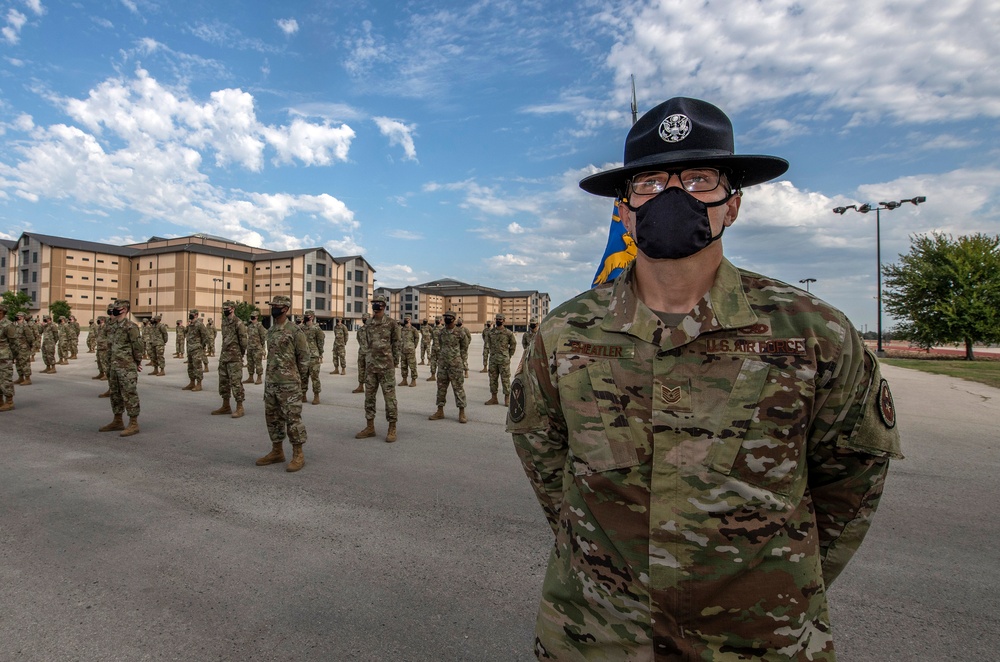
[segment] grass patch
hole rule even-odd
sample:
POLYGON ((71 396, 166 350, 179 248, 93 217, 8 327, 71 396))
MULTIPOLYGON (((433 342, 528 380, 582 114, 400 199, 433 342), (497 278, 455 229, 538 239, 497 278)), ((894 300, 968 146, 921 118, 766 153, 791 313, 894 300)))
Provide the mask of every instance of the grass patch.
POLYGON ((935 374, 940 374, 963 379, 988 385, 993 387, 1000 388, 1000 361, 935 360, 883 358, 880 361, 893 366, 918 370, 935 374))

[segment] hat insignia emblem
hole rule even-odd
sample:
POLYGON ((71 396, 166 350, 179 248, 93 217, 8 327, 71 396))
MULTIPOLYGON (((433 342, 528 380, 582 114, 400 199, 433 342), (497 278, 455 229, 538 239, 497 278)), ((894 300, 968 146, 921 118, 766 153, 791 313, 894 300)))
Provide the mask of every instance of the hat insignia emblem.
POLYGON ((692 127, 691 123, 688 117, 682 114, 673 114, 664 119, 661 123, 659 129, 659 134, 662 140, 669 143, 676 143, 682 141, 690 134, 692 127))

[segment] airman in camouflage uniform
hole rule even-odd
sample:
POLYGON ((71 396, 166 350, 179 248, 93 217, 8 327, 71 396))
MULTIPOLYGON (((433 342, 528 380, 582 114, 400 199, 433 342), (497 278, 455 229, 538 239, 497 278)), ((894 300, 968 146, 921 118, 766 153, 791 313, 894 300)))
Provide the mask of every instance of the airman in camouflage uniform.
POLYGON ((206 328, 208 332, 208 336, 206 337, 204 346, 205 354, 204 367, 208 370, 208 362, 207 357, 215 357, 215 342, 218 330, 214 324, 214 320, 210 318, 207 323, 206 328))
POLYGON ((306 383, 312 358, 304 333, 287 317, 291 303, 290 296, 277 295, 269 303, 272 323, 267 333, 267 368, 264 390, 265 419, 272 446, 271 452, 255 461, 258 467, 284 461, 283 441, 287 433, 293 452, 293 457, 285 469, 289 472, 299 471, 304 465, 302 446, 307 441, 307 431, 301 419, 302 403, 302 385, 306 383))
MULTIPOLYGON (((141 321, 140 334, 143 347, 143 359, 151 359, 151 333, 150 335, 151 328, 150 319, 146 318, 141 321)), ((154 361, 150 360, 147 366, 152 366, 154 361)))
POLYGON ((158 314, 151 319, 150 328, 150 351, 151 365, 154 367, 153 376, 165 376, 165 346, 169 339, 169 333, 168 328, 162 321, 162 315, 158 314))
POLYGON ((33 339, 31 351, 31 362, 34 362, 37 354, 41 347, 41 329, 38 321, 34 316, 29 316, 27 322, 32 332, 33 339))
POLYGON ((41 372, 44 374, 52 374, 56 373, 56 367, 55 349, 58 341, 58 330, 52 321, 50 316, 43 316, 42 331, 42 349, 43 361, 46 367, 41 372))
POLYGON ((189 321, 186 335, 187 351, 187 372, 190 382, 181 390, 201 391, 203 375, 208 363, 205 354, 205 347, 212 337, 211 333, 202 322, 197 309, 191 309, 189 313, 189 321))
POLYGON ((14 355, 18 378, 15 384, 24 386, 31 385, 31 348, 34 338, 32 331, 25 321, 26 314, 20 310, 16 316, 13 327, 13 341, 14 355))
POLYGON ((68 360, 71 354, 71 345, 70 338, 71 328, 68 324, 68 320, 65 316, 61 316, 58 321, 59 341, 57 348, 59 358, 58 365, 68 365, 68 360))
MULTIPOLYGON (((97 356, 96 358, 99 369, 99 374, 91 379, 108 381, 108 375, 110 371, 109 358, 110 336, 111 328, 115 323, 112 315, 113 309, 113 302, 107 307, 107 317, 103 316, 99 318, 99 322, 104 321, 98 325, 97 350, 97 356)), ((97 396, 100 398, 109 398, 111 394, 110 391, 110 384, 108 384, 106 390, 97 396)))
POLYGON ((362 324, 356 331, 356 337, 358 344, 358 355, 357 360, 359 386, 351 392, 354 393, 365 393, 366 370, 367 342, 365 332, 369 318, 368 312, 362 314, 362 324))
POLYGON ((346 374, 346 346, 348 339, 348 331, 346 326, 341 319, 337 318, 334 330, 334 340, 332 352, 333 365, 333 369, 329 374, 346 374))
POLYGON ((248 384, 254 383, 262 384, 263 370, 262 361, 267 331, 259 321, 257 313, 252 313, 250 319, 250 323, 247 328, 248 338, 246 361, 248 372, 248 379, 243 383, 248 384))
POLYGON ((434 325, 431 329, 431 347, 429 361, 430 376, 427 379, 427 381, 435 381, 437 369, 438 343, 437 339, 442 327, 442 321, 440 316, 436 316, 434 325))
POLYGON ((8 411, 14 409, 14 387, 13 383, 14 353, 13 344, 15 340, 13 324, 7 317, 8 308, 6 304, 0 301, 0 411, 8 411))
POLYGON ((421 336, 420 351, 420 360, 419 365, 425 365, 425 360, 429 360, 432 342, 432 328, 429 323, 429 321, 425 319, 420 325, 419 331, 421 336))
POLYGON ((89 322, 88 331, 86 342, 88 349, 88 353, 95 353, 96 347, 96 343, 97 325, 95 320, 91 319, 89 322))
POLYGON ((112 313, 115 321, 109 332, 109 365, 108 378, 112 410, 114 417, 113 421, 101 427, 98 431, 121 431, 120 436, 125 437, 139 433, 138 419, 140 412, 140 403, 137 391, 138 372, 142 370, 143 351, 140 331, 136 324, 129 320, 130 303, 128 299, 119 299, 114 302, 112 313), (128 426, 124 425, 122 416, 126 411, 130 419, 128 426))
POLYGON ((381 388, 385 404, 388 429, 385 441, 390 443, 396 441, 396 425, 398 416, 394 377, 394 369, 400 362, 400 332, 398 323, 386 314, 387 298, 383 295, 377 295, 373 298, 372 307, 373 313, 364 328, 365 343, 367 347, 365 365, 365 413, 367 426, 355 436, 359 439, 375 436, 374 421, 376 410, 377 391, 381 388))
POLYGON ((788 163, 771 156, 733 156, 732 125, 720 110, 700 100, 675 99, 653 109, 635 124, 625 145, 625 167, 593 175, 580 182, 584 190, 611 197, 628 195, 617 207, 625 229, 637 239, 638 256, 622 275, 561 305, 544 320, 513 384, 507 428, 555 536, 536 626, 535 653, 541 659, 746 660, 835 660, 826 598, 828 588, 860 545, 879 501, 890 457, 900 456, 892 397, 877 362, 843 314, 797 288, 735 267, 724 258, 718 237, 738 216, 741 189, 781 175, 788 163), (663 284, 693 283, 686 293, 663 284))
POLYGON ((81 327, 75 316, 70 315, 68 324, 71 330, 70 337, 70 348, 71 352, 70 359, 77 359, 79 339, 81 331, 81 327))
POLYGON ((483 340, 483 368, 480 373, 488 373, 489 347, 488 336, 492 329, 492 322, 487 319, 483 331, 481 332, 483 340))
POLYGON ((245 413, 243 405, 245 394, 242 379, 243 360, 248 344, 248 335, 245 325, 235 314, 236 303, 232 300, 223 302, 222 341, 218 365, 219 386, 218 391, 224 403, 217 409, 212 411, 211 415, 231 414, 231 418, 241 418, 245 413), (237 405, 235 412, 231 407, 230 398, 235 399, 237 405))
POLYGON ((463 424, 467 422, 465 410, 467 404, 464 386, 464 375, 463 356, 467 356, 470 334, 457 326, 455 314, 450 310, 444 314, 444 324, 437 337, 439 345, 436 402, 437 410, 428 420, 443 420, 449 383, 451 385, 459 412, 458 421, 463 424))
POLYGON ((526 351, 531 344, 537 331, 538 322, 537 318, 531 318, 529 324, 528 328, 523 335, 521 340, 522 348, 526 351))
POLYGON ((303 384, 303 402, 306 401, 309 383, 311 382, 313 390, 313 396, 312 405, 321 404, 319 395, 322 389, 320 377, 320 369, 325 341, 325 334, 315 321, 315 312, 311 310, 305 310, 302 329, 305 334, 312 358, 310 365, 308 378, 303 384))
POLYGON ((462 318, 458 318, 456 322, 456 326, 466 337, 468 341, 462 353, 462 360, 464 377, 468 379, 468 351, 470 344, 471 346, 472 335, 468 328, 464 326, 462 318))
POLYGON ((509 405, 510 373, 510 362, 516 351, 516 340, 513 332, 504 326, 505 316, 498 312, 495 316, 495 325, 488 336, 489 350, 489 377, 491 398, 483 404, 488 405, 499 405, 498 394, 501 385, 504 395, 504 405, 509 405))
POLYGON ((185 340, 187 329, 183 324, 182 320, 176 320, 175 327, 175 352, 173 356, 175 358, 183 358, 185 351, 185 340))
POLYGON ((410 316, 406 316, 400 331, 400 341, 401 355, 400 359, 401 379, 399 386, 406 386, 415 387, 417 376, 417 371, 416 350, 421 337, 419 332, 411 324, 410 316), (406 379, 409 374, 410 380, 406 379))

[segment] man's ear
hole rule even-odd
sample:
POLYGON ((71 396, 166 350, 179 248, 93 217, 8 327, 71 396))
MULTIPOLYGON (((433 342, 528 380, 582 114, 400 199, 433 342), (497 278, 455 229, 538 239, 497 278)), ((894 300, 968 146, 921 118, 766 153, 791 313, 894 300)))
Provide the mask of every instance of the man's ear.
POLYGON ((635 219, 625 200, 619 199, 617 207, 618 209, 618 214, 624 227, 629 234, 634 236, 635 226, 635 219))
POLYGON ((741 192, 736 192, 725 205, 726 213, 724 220, 725 227, 729 227, 734 223, 738 216, 742 198, 741 192))

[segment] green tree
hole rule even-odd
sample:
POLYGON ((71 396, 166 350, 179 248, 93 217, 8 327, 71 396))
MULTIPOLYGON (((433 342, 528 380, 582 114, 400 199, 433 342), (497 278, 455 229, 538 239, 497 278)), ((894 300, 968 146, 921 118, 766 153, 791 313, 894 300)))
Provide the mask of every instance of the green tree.
POLYGON ((5 291, 2 295, 2 302, 6 304, 7 310, 6 318, 12 320, 20 312, 29 313, 28 305, 30 301, 29 295, 25 293, 16 291, 5 291))
POLYGON ((58 321, 59 317, 64 316, 68 318, 71 314, 72 309, 66 301, 62 300, 56 300, 48 306, 53 320, 58 321))
POLYGON ((250 321, 251 314, 255 313, 260 314, 259 308, 255 305, 249 302, 244 301, 237 303, 235 313, 237 317, 246 323, 250 321))
POLYGON ((974 360, 973 343, 1000 341, 1000 235, 994 236, 978 233, 953 239, 951 235, 933 234, 912 236, 910 253, 900 256, 899 263, 887 265, 883 268, 886 290, 884 297, 886 310, 901 321, 896 329, 901 336, 923 347, 946 342, 964 342, 967 360, 974 360))

